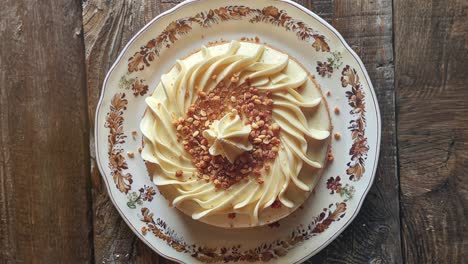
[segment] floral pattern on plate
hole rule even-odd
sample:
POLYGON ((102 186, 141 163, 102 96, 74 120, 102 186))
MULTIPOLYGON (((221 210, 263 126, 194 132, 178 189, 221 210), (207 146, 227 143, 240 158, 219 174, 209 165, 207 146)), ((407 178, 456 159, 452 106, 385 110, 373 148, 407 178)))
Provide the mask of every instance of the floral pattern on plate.
MULTIPOLYGON (((187 1, 171 12, 180 18, 171 20, 167 14, 157 18, 144 28, 124 51, 106 78, 96 120, 96 147, 98 163, 112 199, 122 216, 143 241, 159 253, 174 260, 184 262, 276 262, 281 262, 285 257, 289 260, 299 261, 316 253, 340 233, 355 216, 373 180, 378 154, 378 143, 380 139, 379 112, 372 86, 359 59, 329 25, 308 11, 288 1, 278 1, 273 7, 269 1, 239 1, 239 5, 221 5, 230 1, 207 1, 187 1), (204 44, 220 40, 215 33, 206 33, 208 29, 219 27, 226 23, 243 23, 247 31, 249 25, 257 24, 269 27, 283 36, 296 36, 288 39, 298 46, 304 44, 310 57, 309 71, 317 71, 316 80, 322 87, 323 91, 332 91, 338 106, 345 111, 339 115, 332 115, 335 128, 343 133, 342 138, 332 143, 334 160, 309 199, 318 203, 307 202, 291 216, 262 228, 245 231, 246 236, 256 237, 255 231, 269 235, 272 228, 280 235, 257 242, 239 238, 228 245, 214 245, 200 237, 189 235, 185 225, 195 225, 203 230, 191 219, 186 220, 177 215, 176 209, 170 207, 144 172, 146 168, 138 155, 128 155, 141 146, 141 138, 133 136, 133 132, 138 130, 138 116, 142 115, 145 96, 152 92, 150 83, 154 83, 153 71, 160 66, 155 62, 168 55, 167 51, 184 44, 182 39, 196 32, 214 36, 209 39, 200 39, 199 43, 204 44), (369 129, 377 131, 370 136, 366 133, 369 129), (308 250, 297 250, 299 244, 308 250), (191 5, 196 7, 183 9, 191 5)), ((258 42, 257 35, 250 37, 258 42)))

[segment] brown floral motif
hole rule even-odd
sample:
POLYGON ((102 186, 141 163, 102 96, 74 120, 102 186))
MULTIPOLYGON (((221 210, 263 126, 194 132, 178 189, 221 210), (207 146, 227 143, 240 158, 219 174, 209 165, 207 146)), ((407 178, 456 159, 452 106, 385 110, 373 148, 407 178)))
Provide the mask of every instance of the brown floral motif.
POLYGON ((340 218, 344 217, 344 214, 346 210, 346 203, 342 202, 343 203, 336 204, 336 208, 332 213, 331 211, 326 209, 320 214, 318 222, 312 231, 313 234, 320 233, 321 233, 327 229, 328 229, 332 222, 333 222, 340 218))
POLYGON ((341 60, 342 58, 341 52, 335 51, 331 53, 332 57, 328 57, 326 62, 323 62, 317 61, 317 65, 316 69, 320 76, 324 77, 326 76, 330 78, 334 70, 335 69, 339 69, 343 63, 341 60))
POLYGON ((155 56, 159 56, 161 49, 170 47, 182 36, 190 32, 194 23, 206 28, 223 21, 236 20, 240 19, 244 17, 249 17, 249 23, 257 23, 261 22, 271 24, 293 32, 302 40, 311 42, 316 51, 330 52, 330 48, 323 35, 320 34, 302 21, 291 18, 284 10, 280 10, 273 6, 269 6, 262 9, 255 9, 244 6, 227 6, 198 13, 194 16, 182 18, 172 22, 155 38, 151 40, 130 58, 128 62, 128 72, 142 71, 145 67, 149 67, 155 56))
POLYGON ((327 76, 330 77, 331 77, 332 73, 333 73, 333 69, 332 65, 326 62, 323 62, 317 61, 317 65, 316 69, 319 75, 323 77, 327 76))
POLYGON ((321 35, 317 35, 319 36, 315 36, 314 39, 315 40, 313 44, 312 43, 312 47, 314 47, 316 51, 321 51, 328 52, 330 51, 330 47, 329 46, 325 40, 325 37, 321 35))
MULTIPOLYGON (((324 208, 321 214, 313 219, 311 223, 305 227, 297 227, 286 240, 277 240, 267 243, 262 244, 255 248, 251 249, 242 250, 240 245, 230 247, 210 248, 205 246, 189 245, 169 227, 163 220, 159 219, 154 220, 154 214, 150 212, 148 208, 141 208, 142 216, 139 218, 146 224, 141 229, 142 234, 146 235, 148 231, 152 233, 157 237, 165 241, 170 246, 179 252, 183 252, 189 254, 200 261, 207 263, 224 262, 224 263, 233 262, 250 262, 261 261, 266 262, 287 255, 290 249, 299 243, 309 239, 327 230, 333 222, 338 221, 345 216, 347 207, 345 202, 330 204, 328 208, 324 208)), ((273 223, 271 227, 277 227, 273 223)))
POLYGON ((365 114, 365 95, 358 76, 355 69, 351 69, 349 65, 348 65, 343 68, 341 82, 343 87, 351 86, 351 91, 346 91, 346 96, 348 99, 348 103, 352 108, 350 112, 355 118, 351 120, 349 128, 352 134, 353 143, 349 153, 351 156, 351 161, 347 164, 348 168, 346 172, 350 179, 356 181, 360 180, 365 171, 365 162, 369 148, 365 134, 365 121, 366 123, 365 114))
POLYGON ((126 137, 123 131, 123 113, 126 108, 128 102, 124 93, 116 93, 111 101, 110 111, 106 117, 105 127, 109 128, 108 143, 109 167, 111 170, 111 174, 116 185, 120 192, 126 193, 130 190, 132 182, 132 175, 128 173, 124 173, 123 170, 128 169, 127 164, 120 145, 124 143, 126 137))
POLYGON ((153 196, 156 194, 156 190, 152 187, 150 186, 144 185, 144 187, 140 188, 138 194, 137 192, 133 192, 127 195, 128 200, 127 205, 128 207, 132 209, 136 209, 136 205, 142 205, 144 200, 145 201, 151 202, 153 200, 153 196))
POLYGON ((147 86, 144 82, 144 80, 139 80, 137 77, 132 84, 131 88, 132 90, 134 95, 137 96, 139 95, 142 96, 146 94, 148 90, 148 84, 147 86))
POLYGON ((327 181, 327 189, 331 190, 330 191, 331 196, 332 195, 336 193, 343 197, 345 202, 349 200, 354 196, 355 190, 354 186, 347 184, 344 186, 342 185, 340 176, 336 176, 338 177, 330 177, 327 181))
POLYGON ((341 181, 341 179, 338 175, 336 178, 330 177, 327 181, 327 189, 329 189, 331 191, 330 194, 334 194, 336 190, 337 193, 340 192, 342 185, 340 181, 341 181))
POLYGON ((143 79, 139 79, 138 77, 133 78, 129 77, 128 73, 121 77, 118 83, 118 85, 119 89, 132 90, 134 96, 136 97, 145 95, 148 91, 148 86, 143 79))

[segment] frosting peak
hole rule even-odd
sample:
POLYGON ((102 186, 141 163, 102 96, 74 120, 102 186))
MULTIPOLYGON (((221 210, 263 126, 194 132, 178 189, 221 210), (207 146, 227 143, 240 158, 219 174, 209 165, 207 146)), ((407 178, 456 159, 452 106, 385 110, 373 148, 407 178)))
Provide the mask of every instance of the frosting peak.
POLYGON ((219 120, 214 121, 210 128, 204 131, 203 130, 203 135, 208 141, 211 146, 209 149, 209 153, 214 156, 219 155, 227 158, 233 164, 236 158, 244 152, 252 150, 252 145, 248 139, 251 129, 250 125, 244 126, 236 110, 235 112, 228 113, 219 120))

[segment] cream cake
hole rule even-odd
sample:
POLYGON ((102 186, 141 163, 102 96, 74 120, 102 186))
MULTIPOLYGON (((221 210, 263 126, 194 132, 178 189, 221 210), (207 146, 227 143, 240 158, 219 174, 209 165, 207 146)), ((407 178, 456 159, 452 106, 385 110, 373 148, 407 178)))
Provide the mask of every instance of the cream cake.
POLYGON ((232 42, 205 47, 183 59, 177 61, 175 66, 163 76, 154 93, 146 99, 147 109, 140 125, 143 136, 143 146, 142 157, 146 162, 150 175, 162 194, 177 208, 194 219, 220 227, 245 227, 262 225, 276 221, 290 214, 304 202, 315 186, 326 165, 326 158, 330 143, 331 122, 327 104, 318 86, 311 75, 296 61, 287 54, 268 46, 256 43, 232 41, 232 42))

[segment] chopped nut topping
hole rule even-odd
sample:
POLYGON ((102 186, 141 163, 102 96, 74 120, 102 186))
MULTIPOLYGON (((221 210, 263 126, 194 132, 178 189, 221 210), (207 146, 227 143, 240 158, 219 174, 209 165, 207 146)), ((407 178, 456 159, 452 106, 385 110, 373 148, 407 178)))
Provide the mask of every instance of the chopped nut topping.
POLYGON ((273 123, 271 126, 272 131, 276 132, 279 131, 280 128, 278 124, 277 123, 273 123))
POLYGON ((340 112, 340 109, 337 107, 334 108, 334 113, 337 114, 341 113, 340 112))
POLYGON ((282 204, 278 199, 276 200, 275 200, 271 206, 271 208, 272 208, 276 209, 281 208, 282 204))
POLYGON ((134 152, 128 151, 127 154, 128 157, 130 158, 134 158, 134 152))
MULTIPOLYGON (((272 104, 271 93, 258 90, 249 86, 248 82, 238 87, 236 83, 239 75, 234 75, 229 82, 222 81, 204 97, 200 91, 197 101, 188 108, 187 118, 173 124, 177 128, 177 136, 187 152, 191 154, 193 163, 198 170, 198 178, 214 184, 216 188, 226 189, 238 182, 250 177, 255 177, 258 183, 262 184, 264 180, 261 176, 261 169, 270 170, 269 164, 276 158, 280 146, 279 133, 280 129, 278 124, 272 122, 272 104), (202 136, 202 132, 210 127, 213 120, 218 120, 227 113, 231 113, 232 117, 239 115, 244 123, 251 126, 251 131, 248 139, 253 146, 252 150, 242 153, 235 162, 231 163, 225 158, 221 156, 212 156, 209 152, 210 145, 206 139, 202 136)), ((218 76, 212 76, 215 80, 218 76)))
POLYGON ((337 140, 339 140, 341 138, 341 134, 337 132, 334 134, 334 138, 337 140))
POLYGON ((183 175, 183 171, 182 170, 178 170, 177 172, 176 170, 175 176, 177 177, 181 177, 183 175))
POLYGON ((329 150, 327 157, 328 161, 333 161, 334 160, 334 156, 331 150, 329 150))

